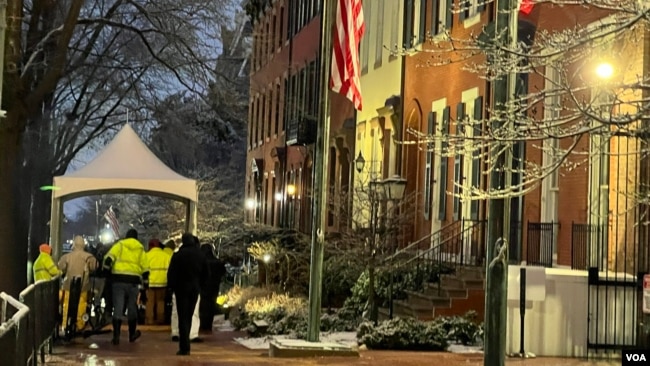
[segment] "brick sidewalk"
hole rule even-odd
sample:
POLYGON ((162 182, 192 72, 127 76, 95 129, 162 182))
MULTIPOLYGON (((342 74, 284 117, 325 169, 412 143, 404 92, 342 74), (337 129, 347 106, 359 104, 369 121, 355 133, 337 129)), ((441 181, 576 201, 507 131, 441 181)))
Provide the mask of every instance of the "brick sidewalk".
MULTIPOLYGON (((48 357, 48 365, 138 366, 161 365, 165 366, 250 365, 319 365, 342 366, 346 365, 391 366, 439 365, 452 366, 483 366, 482 354, 455 354, 440 352, 371 351, 361 351, 359 358, 342 358, 338 357, 293 359, 269 358, 266 351, 250 350, 233 341, 233 337, 241 337, 244 333, 236 332, 218 332, 200 335, 206 342, 192 344, 191 357, 175 356, 179 344, 171 341, 168 328, 148 327, 143 329, 143 336, 133 344, 128 343, 124 330, 123 341, 118 347, 110 344, 110 334, 98 335, 85 339, 78 339, 68 345, 55 348, 55 355, 48 357), (93 343, 100 347, 96 349, 88 348, 93 343)), ((577 359, 563 359, 538 358, 525 360, 508 359, 506 364, 512 366, 598 366, 621 365, 619 360, 611 362, 600 361, 596 362, 577 359)))

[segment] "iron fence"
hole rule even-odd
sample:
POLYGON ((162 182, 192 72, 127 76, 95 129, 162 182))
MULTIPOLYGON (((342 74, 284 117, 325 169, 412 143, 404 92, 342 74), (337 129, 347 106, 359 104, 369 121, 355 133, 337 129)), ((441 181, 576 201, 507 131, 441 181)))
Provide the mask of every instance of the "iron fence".
POLYGON ((59 276, 49 281, 40 281, 31 285, 21 292, 19 296, 20 301, 5 293, 0 293, 2 301, 0 333, 0 348, 3 352, 2 357, 3 365, 37 365, 40 356, 41 363, 45 365, 45 355, 46 347, 51 352, 59 315, 59 276), (12 360, 6 364, 5 360, 12 360))
POLYGON ((527 246, 526 261, 528 266, 533 266, 552 267, 553 263, 553 253, 555 238, 555 227, 558 223, 548 222, 528 222, 527 227, 527 246))
POLYGON ((589 267, 589 255, 590 243, 601 238, 602 232, 601 234, 602 229, 600 225, 588 224, 584 224, 572 222, 571 251, 571 265, 572 269, 583 270, 587 270, 589 267))

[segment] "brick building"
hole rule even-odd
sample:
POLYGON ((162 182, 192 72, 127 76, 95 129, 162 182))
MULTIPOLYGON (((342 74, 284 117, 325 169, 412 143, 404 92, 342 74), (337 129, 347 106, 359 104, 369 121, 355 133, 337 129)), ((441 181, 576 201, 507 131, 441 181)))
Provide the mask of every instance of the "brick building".
MULTIPOLYGON (((249 121, 246 181, 246 218, 250 222, 298 229, 308 233, 311 228, 311 197, 313 152, 319 104, 319 88, 320 12, 321 0, 250 0, 247 8, 253 24, 253 49, 251 60, 249 121)), ((331 147, 336 150, 338 136, 355 133, 352 127, 344 125, 344 121, 352 116, 352 106, 344 98, 332 93, 331 98, 331 147)), ((337 173, 332 175, 328 186, 343 189, 348 185, 346 176, 339 171, 349 171, 348 158, 340 159, 338 154, 331 154, 330 161, 337 173)), ((329 219, 329 226, 335 227, 334 219, 329 219)))

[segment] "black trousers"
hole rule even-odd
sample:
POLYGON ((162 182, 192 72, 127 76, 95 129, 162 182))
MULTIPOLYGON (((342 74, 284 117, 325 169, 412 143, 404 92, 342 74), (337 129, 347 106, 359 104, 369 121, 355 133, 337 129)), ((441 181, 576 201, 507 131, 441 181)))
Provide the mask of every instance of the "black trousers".
POLYGON ((175 291, 178 316, 179 336, 179 350, 182 352, 190 352, 190 341, 189 337, 193 313, 198 299, 199 293, 198 291, 188 290, 181 290, 179 291, 175 291))
POLYGON ((199 312, 200 322, 200 330, 212 330, 212 325, 214 316, 216 313, 216 304, 217 292, 211 291, 201 291, 200 296, 199 312))

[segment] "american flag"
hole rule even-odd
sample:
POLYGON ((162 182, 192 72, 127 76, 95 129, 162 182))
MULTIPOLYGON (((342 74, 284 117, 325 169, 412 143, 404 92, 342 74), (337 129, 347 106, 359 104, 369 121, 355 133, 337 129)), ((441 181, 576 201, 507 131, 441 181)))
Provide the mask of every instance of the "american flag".
POLYGON ((520 8, 519 11, 526 15, 528 15, 531 13, 534 6, 534 1, 532 0, 522 0, 520 4, 520 8))
POLYGON ((331 65, 330 88, 334 91, 343 95, 352 102, 357 110, 362 110, 362 98, 360 88, 359 44, 365 32, 365 25, 361 0, 338 0, 338 4, 336 14, 336 28, 333 39, 333 56, 331 65))
POLYGON ((116 216, 114 211, 113 210, 111 205, 104 215, 104 217, 110 226, 110 227, 114 233, 115 237, 115 238, 119 238, 119 223, 116 216))

